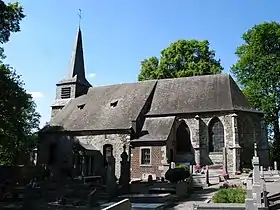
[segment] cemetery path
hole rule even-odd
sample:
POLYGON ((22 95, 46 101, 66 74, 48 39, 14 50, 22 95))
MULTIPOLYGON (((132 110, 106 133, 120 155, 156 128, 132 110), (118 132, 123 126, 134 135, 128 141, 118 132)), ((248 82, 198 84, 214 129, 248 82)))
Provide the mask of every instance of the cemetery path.
MULTIPOLYGON (((189 198, 184 201, 181 201, 177 206, 167 209, 170 210, 193 210, 193 204, 205 203, 208 199, 211 199, 215 192, 219 189, 220 185, 220 183, 217 183, 198 191, 193 192, 189 198)), ((239 177, 240 176, 236 176, 229 180, 229 183, 232 184, 241 184, 239 177)))
POLYGON ((167 209, 170 210, 192 210, 193 208, 193 204, 198 203, 204 203, 206 200, 211 198, 215 192, 216 191, 219 189, 219 184, 214 184, 216 185, 213 185, 203 189, 204 190, 195 191, 191 194, 189 198, 184 201, 181 201, 177 206, 167 209))

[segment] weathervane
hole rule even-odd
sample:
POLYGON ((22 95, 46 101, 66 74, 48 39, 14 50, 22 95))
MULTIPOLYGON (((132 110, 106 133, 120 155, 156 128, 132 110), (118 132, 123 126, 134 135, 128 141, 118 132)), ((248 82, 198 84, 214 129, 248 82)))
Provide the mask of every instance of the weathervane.
POLYGON ((79 19, 79 27, 80 25, 82 16, 81 15, 81 10, 80 8, 78 13, 79 19))

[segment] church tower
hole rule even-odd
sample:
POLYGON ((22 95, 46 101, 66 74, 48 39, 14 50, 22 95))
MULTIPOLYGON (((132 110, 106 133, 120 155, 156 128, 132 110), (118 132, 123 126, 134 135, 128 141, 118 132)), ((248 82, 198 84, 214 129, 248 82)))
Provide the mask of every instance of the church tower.
POLYGON ((51 119, 52 118, 72 99, 78 97, 82 95, 86 94, 91 85, 87 80, 85 75, 84 58, 83 54, 82 37, 82 33, 80 28, 79 26, 78 30, 73 51, 70 65, 69 74, 66 78, 60 81, 56 84, 56 96, 54 104, 50 107, 52 107, 51 119))

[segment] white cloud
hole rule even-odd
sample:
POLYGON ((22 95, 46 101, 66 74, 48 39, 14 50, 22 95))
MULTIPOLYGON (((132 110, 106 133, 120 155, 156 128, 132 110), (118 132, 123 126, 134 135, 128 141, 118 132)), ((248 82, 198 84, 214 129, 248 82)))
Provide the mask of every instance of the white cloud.
POLYGON ((90 78, 93 78, 97 75, 95 73, 91 73, 87 76, 90 78))
POLYGON ((29 92, 29 94, 31 94, 33 98, 33 99, 37 99, 45 97, 44 96, 42 92, 29 92))

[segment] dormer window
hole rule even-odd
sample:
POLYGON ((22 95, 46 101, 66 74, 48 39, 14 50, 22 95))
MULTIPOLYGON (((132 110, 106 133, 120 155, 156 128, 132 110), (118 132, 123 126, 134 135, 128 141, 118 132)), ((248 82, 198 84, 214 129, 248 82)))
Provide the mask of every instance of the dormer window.
POLYGON ((71 94, 71 87, 64 87, 62 88, 61 89, 61 98, 64 99, 70 98, 71 94))
POLYGON ((77 106, 81 111, 84 107, 85 105, 85 104, 81 104, 77 106))
POLYGON ((118 103, 118 100, 111 102, 110 105, 112 108, 116 107, 118 103))

